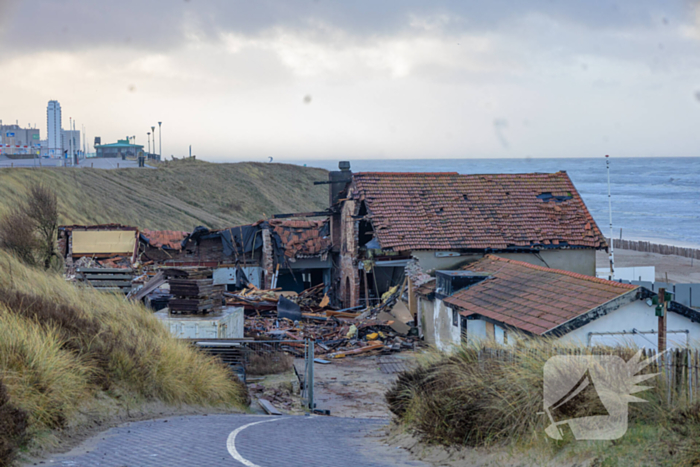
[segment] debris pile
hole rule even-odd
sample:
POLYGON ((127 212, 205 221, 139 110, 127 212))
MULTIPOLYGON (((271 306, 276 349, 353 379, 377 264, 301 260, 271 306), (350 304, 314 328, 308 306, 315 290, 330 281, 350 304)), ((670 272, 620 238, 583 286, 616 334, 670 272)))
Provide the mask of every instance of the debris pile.
POLYGON ((414 349, 418 339, 413 317, 404 303, 399 298, 404 287, 396 286, 384 295, 379 305, 363 310, 359 307, 342 310, 334 310, 328 306, 328 299, 321 284, 297 294, 273 290, 260 290, 251 286, 237 293, 225 293, 227 305, 244 306, 246 312, 245 331, 246 337, 264 340, 286 340, 285 351, 298 357, 303 357, 305 339, 313 339, 316 343, 316 354, 328 358, 340 358, 351 355, 366 354, 373 355, 414 349), (294 340, 299 342, 298 348, 293 345, 294 340))
MULTIPOLYGON (((285 388, 277 387, 266 387, 260 384, 249 384, 248 388, 251 394, 260 401, 264 401, 273 404, 273 408, 280 408, 287 412, 294 412, 303 411, 300 403, 298 399, 295 399, 291 391, 285 388)), ((269 410, 263 406, 266 411, 269 410)))
POLYGON ((168 303, 171 313, 178 314, 192 314, 207 313, 216 307, 221 306, 222 302, 222 298, 223 286, 215 285, 213 283, 212 273, 211 269, 197 269, 193 270, 173 269, 169 269, 164 271, 170 288, 170 294, 173 296, 168 303))

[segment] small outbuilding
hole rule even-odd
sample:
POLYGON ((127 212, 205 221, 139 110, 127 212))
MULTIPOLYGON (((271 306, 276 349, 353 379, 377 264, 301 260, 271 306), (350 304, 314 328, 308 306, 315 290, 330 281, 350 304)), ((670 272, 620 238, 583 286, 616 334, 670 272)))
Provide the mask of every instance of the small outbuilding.
MULTIPOLYGON (((501 344, 511 344, 513 333, 554 338, 561 341, 582 345, 627 345, 656 349, 658 341, 658 319, 653 301, 654 293, 643 287, 601 279, 568 271, 554 269, 488 254, 482 259, 456 271, 437 271, 435 283, 420 290, 418 308, 426 340, 444 350, 464 339, 492 340, 501 344)), ((672 300, 668 305, 667 326, 668 347, 685 347, 700 341, 700 312, 672 300)))
POLYGON ((96 157, 101 158, 121 158, 130 157, 134 158, 137 157, 138 153, 143 150, 143 146, 129 143, 128 138, 123 140, 118 140, 117 143, 98 145, 95 146, 96 153, 96 157))

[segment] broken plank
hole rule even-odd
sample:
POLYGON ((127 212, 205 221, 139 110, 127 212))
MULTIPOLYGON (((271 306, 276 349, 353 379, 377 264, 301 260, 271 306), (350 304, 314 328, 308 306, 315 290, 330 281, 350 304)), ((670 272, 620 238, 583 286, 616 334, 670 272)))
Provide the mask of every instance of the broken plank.
POLYGON ((96 280, 87 281, 93 286, 97 288, 102 287, 131 287, 132 283, 131 280, 109 281, 96 280))
POLYGON ((273 406, 271 402, 265 399, 258 399, 258 401, 262 407, 265 412, 270 415, 284 415, 278 409, 273 406))
POLYGON ((375 341, 377 343, 374 343, 365 347, 360 348, 346 351, 339 352, 329 355, 329 357, 334 358, 343 358, 349 355, 355 355, 380 349, 384 347, 384 346, 381 342, 375 341))

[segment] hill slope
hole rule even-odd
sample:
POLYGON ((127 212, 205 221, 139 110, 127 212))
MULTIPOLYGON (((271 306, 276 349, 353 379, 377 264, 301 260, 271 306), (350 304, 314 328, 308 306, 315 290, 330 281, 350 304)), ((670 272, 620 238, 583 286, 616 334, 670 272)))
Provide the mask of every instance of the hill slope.
POLYGON ((199 161, 171 161, 154 169, 121 169, 115 170, 55 168, 37 169, 0 169, 0 213, 5 212, 22 199, 26 188, 33 181, 43 181, 57 191, 62 224, 85 224, 118 223, 152 229, 190 230, 199 225, 216 228, 253 222, 277 213, 304 212, 327 208, 327 186, 313 186, 313 181, 328 179, 326 170, 282 164, 248 163, 216 164, 199 161))

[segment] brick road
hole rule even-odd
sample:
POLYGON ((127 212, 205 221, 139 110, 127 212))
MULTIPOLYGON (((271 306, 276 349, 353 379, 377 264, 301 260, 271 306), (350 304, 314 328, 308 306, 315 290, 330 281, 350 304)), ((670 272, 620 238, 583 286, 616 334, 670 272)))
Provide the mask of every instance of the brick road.
POLYGON ((127 424, 107 431, 69 453, 52 457, 43 461, 49 465, 80 467, 141 467, 164 466, 173 467, 224 466, 337 467, 373 467, 406 466, 423 467, 427 464, 412 460, 404 450, 384 446, 374 431, 387 421, 378 420, 296 416, 278 417, 243 415, 210 415, 178 417, 127 424), (236 435, 234 447, 244 462, 235 461, 227 446, 229 435, 238 428, 260 421, 265 422, 245 427, 236 435))

